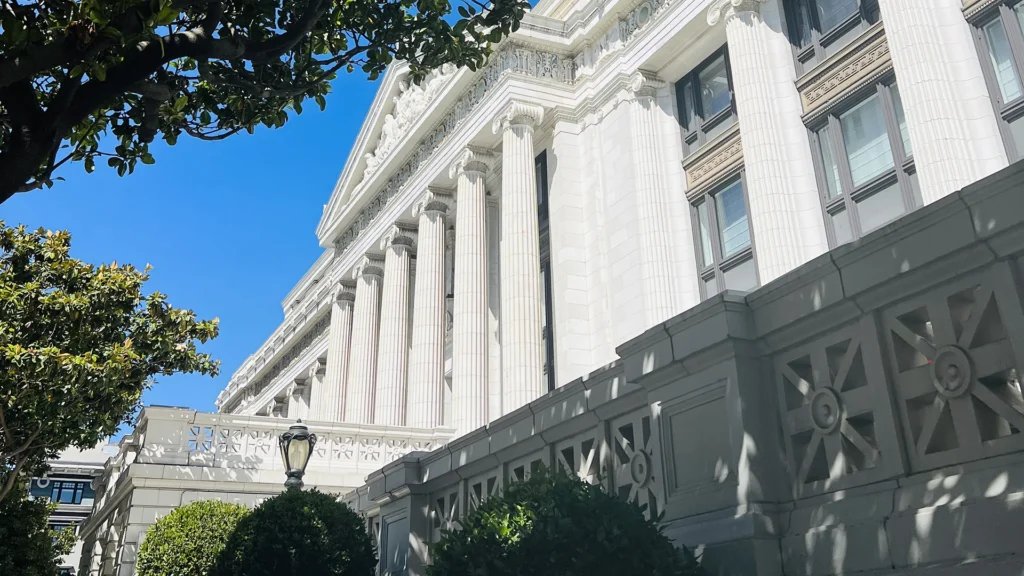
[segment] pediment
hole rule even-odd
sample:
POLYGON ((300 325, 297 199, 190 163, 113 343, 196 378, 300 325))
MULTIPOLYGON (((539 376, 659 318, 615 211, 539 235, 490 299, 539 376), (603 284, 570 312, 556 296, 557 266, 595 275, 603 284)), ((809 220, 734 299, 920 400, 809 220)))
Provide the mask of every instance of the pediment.
POLYGON ((339 217, 363 181, 372 179, 381 168, 398 152, 409 135, 424 117, 429 106, 436 101, 457 74, 458 69, 450 64, 432 72, 418 85, 410 81, 408 65, 401 62, 394 64, 387 70, 329 201, 325 206, 316 234, 323 242, 323 236, 335 219, 339 217))

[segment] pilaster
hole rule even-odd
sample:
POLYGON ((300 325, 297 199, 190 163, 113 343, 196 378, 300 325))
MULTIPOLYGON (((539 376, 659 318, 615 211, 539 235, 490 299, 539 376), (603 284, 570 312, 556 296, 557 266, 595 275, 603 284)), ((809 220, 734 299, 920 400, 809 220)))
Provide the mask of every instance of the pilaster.
POLYGON ((342 422, 344 418, 344 407, 350 355, 353 320, 353 312, 356 287, 355 283, 340 283, 333 292, 331 300, 332 304, 326 372, 323 379, 323 385, 312 390, 311 409, 311 420, 330 422, 342 422))

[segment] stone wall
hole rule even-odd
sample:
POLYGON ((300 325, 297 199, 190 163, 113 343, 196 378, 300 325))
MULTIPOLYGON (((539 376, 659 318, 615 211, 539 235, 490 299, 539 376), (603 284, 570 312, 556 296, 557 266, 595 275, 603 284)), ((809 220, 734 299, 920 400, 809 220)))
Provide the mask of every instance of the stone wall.
POLYGON ((375 472, 345 499, 363 513, 382 550, 381 573, 423 575, 430 541, 507 483, 522 480, 541 464, 577 474, 663 515, 667 535, 695 549, 712 574, 1020 574, 1024 570, 1021 503, 1024 493, 1024 405, 1017 369, 1024 357, 1021 258, 1024 253, 1024 165, 1018 164, 938 201, 858 241, 821 256, 751 294, 723 293, 617 347, 619 360, 435 451, 410 454, 375 472))

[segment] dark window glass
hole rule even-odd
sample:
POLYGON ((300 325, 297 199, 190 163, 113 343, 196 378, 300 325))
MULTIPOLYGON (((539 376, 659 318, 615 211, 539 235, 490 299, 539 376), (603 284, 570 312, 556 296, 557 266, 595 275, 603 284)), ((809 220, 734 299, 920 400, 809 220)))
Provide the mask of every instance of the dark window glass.
POLYGON ((535 170, 538 198, 539 235, 541 259, 541 275, 543 295, 542 306, 542 337, 544 356, 544 365, 543 370, 549 392, 555 389, 556 384, 555 373, 555 362, 553 328, 552 292, 549 231, 547 154, 545 150, 535 158, 535 170))
POLYGON ((55 503, 70 504, 81 504, 85 487, 85 482, 52 481, 51 486, 51 493, 50 500, 55 503))
POLYGON ((894 83, 880 83, 847 106, 821 120, 812 135, 818 181, 830 244, 834 247, 855 239, 896 219, 921 203, 915 184, 915 172, 911 145, 898 88, 894 83))
POLYGON ((805 72, 853 40, 878 20, 879 12, 876 0, 784 0, 791 41, 797 51, 798 73, 805 72))
POLYGON ((1000 120, 1000 128, 1004 144, 1011 162, 1024 158, 1024 2, 1003 0, 975 17, 975 38, 981 57, 984 75, 995 110, 1000 120))
POLYGON ((723 290, 750 291, 759 285, 742 176, 720 187, 692 200, 694 239, 699 260, 698 267, 703 297, 708 298, 723 290))
POLYGON ((676 94, 680 125, 683 133, 684 148, 687 154, 692 153, 734 124, 736 120, 732 90, 728 56, 726 50, 721 49, 676 83, 676 94))

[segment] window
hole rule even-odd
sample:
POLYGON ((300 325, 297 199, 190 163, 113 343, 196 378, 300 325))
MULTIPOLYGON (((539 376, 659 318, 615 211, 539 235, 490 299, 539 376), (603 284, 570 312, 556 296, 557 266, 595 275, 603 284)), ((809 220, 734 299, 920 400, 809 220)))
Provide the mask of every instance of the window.
POLYGON ((543 295, 542 304, 542 337, 544 356, 544 375, 547 385, 548 391, 552 391, 556 388, 554 353, 551 270, 550 257, 548 198, 548 178, 546 156, 546 150, 535 158, 535 167, 536 185, 538 197, 538 208, 541 266, 541 274, 543 295))
POLYGON ((812 133, 812 144, 830 244, 834 247, 855 239, 901 216, 921 203, 908 133, 901 100, 896 84, 881 83, 871 88, 869 92, 849 106, 825 118, 812 133))
POLYGON ((785 5, 790 34, 790 39, 796 50, 799 74, 804 73, 847 44, 880 19, 877 0, 786 0, 785 5))
POLYGON ((722 49, 676 83, 676 92, 680 123, 682 128, 685 153, 690 154, 734 124, 736 118, 727 50, 722 49))
POLYGON ((85 487, 85 482, 72 482, 52 481, 50 501, 54 503, 69 504, 81 504, 85 487))
POLYGON ((1001 2, 983 13, 975 31, 976 40, 982 57, 982 66, 997 115, 1001 118, 1001 131, 1008 155, 1012 161, 1024 158, 1024 87, 1022 80, 1024 76, 1024 2, 1001 2))
POLYGON ((697 198, 692 205, 699 274, 701 278, 702 297, 707 298, 727 289, 739 291, 751 291, 759 285, 748 218, 748 210, 742 176, 713 191, 697 198))

